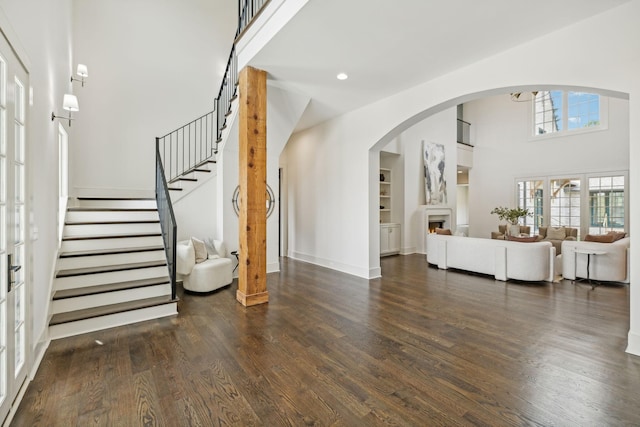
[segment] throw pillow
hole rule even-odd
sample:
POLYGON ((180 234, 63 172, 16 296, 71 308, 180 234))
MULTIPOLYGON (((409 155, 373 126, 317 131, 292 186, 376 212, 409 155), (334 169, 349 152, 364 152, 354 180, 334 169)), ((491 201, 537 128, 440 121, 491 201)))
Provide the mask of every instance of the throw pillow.
POLYGON ((200 263, 204 261, 208 258, 208 254, 205 243, 201 240, 191 236, 191 241, 194 248, 195 254, 195 262, 200 263))
POLYGON ((565 227, 548 227, 546 237, 546 239, 551 240, 564 240, 566 236, 566 231, 565 227))
POLYGON ((536 242, 538 239, 538 235, 533 235, 535 236, 507 236, 507 240, 511 241, 522 242, 536 242))
POLYGON ((587 242, 608 243, 613 243, 614 239, 614 235, 609 234, 599 235, 595 235, 587 234, 585 237, 584 241, 587 242))
POLYGON ((205 243, 208 254, 210 258, 214 255, 219 255, 215 245, 215 241, 211 238, 207 238, 206 240, 205 238, 205 243))
POLYGON ((626 233, 624 232, 610 231, 606 234, 611 235, 615 236, 614 237, 614 242, 626 237, 626 233))
POLYGON ((452 233, 450 229, 448 229, 436 228, 435 230, 436 234, 443 235, 452 235, 452 233))

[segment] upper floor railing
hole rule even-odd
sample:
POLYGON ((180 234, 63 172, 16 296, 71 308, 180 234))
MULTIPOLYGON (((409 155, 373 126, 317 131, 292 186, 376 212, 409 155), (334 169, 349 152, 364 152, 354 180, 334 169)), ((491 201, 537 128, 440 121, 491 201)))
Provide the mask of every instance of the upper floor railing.
POLYGON ((236 36, 237 37, 246 29, 256 16, 260 13, 263 8, 270 0, 238 0, 239 23, 237 31, 236 36))
POLYGON ((470 139, 470 128, 471 124, 470 123, 460 119, 457 119, 457 142, 467 145, 472 146, 470 139))

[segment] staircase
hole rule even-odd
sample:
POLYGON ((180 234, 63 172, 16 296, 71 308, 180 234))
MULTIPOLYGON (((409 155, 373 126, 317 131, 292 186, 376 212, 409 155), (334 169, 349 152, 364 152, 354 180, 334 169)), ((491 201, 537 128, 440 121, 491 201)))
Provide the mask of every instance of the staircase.
POLYGON ((54 339, 161 317, 177 314, 177 299, 173 298, 157 207, 155 199, 101 199, 83 198, 78 200, 77 206, 68 208, 56 271, 49 329, 50 337, 54 339))

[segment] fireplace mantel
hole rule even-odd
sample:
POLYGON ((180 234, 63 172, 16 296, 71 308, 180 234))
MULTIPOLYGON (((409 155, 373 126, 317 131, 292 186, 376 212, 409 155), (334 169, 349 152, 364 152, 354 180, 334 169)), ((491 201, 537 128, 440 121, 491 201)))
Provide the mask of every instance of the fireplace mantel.
POLYGON ((426 237, 429 232, 429 221, 435 221, 442 222, 442 228, 447 228, 451 229, 453 223, 452 221, 453 209, 447 206, 420 205, 419 207, 422 212, 421 230, 420 231, 423 237, 424 253, 426 253, 426 237))

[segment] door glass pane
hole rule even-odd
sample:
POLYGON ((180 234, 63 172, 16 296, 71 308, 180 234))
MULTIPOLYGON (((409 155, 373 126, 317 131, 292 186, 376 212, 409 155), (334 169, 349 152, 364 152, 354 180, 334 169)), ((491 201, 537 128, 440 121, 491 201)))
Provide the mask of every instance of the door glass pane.
POLYGON ((25 152, 24 139, 23 134, 24 136, 24 127, 21 123, 16 123, 15 128, 15 144, 16 142, 15 151, 15 156, 16 162, 24 163, 25 152))
POLYGON ((533 180, 529 181, 519 181, 517 185, 518 196, 518 207, 521 208, 527 209, 532 216, 525 216, 523 225, 531 226, 531 232, 533 235, 538 234, 538 229, 543 220, 543 180, 533 180))
POLYGON ((589 234, 602 234, 611 231, 625 231, 625 201, 624 176, 614 176, 612 177, 599 177, 589 178, 589 234))
POLYGON ((550 204, 551 204, 549 225, 552 227, 570 227, 580 229, 580 179, 569 179, 556 179, 550 180, 550 204))

